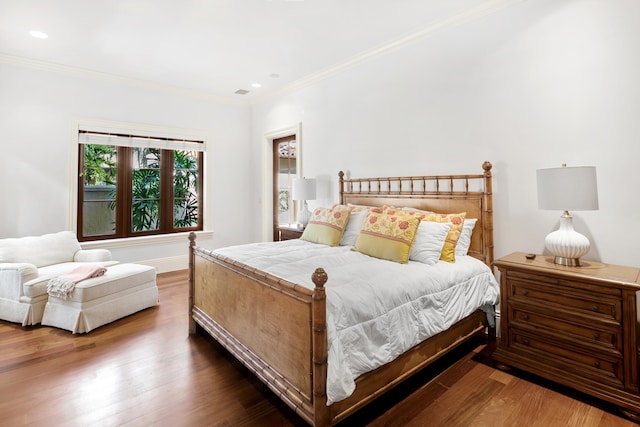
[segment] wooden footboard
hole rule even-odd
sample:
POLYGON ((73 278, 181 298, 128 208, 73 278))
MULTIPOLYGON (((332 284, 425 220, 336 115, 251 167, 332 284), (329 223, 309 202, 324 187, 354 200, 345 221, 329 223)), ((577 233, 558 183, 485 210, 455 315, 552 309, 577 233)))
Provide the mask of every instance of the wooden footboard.
POLYGON ((190 332, 195 332, 195 322, 199 325, 256 375, 287 404, 312 425, 328 425, 328 409, 326 405, 326 307, 324 287, 327 277, 321 268, 312 275, 317 288, 312 292, 307 289, 195 246, 195 234, 191 235, 190 285, 192 305, 191 312, 192 323, 190 332))

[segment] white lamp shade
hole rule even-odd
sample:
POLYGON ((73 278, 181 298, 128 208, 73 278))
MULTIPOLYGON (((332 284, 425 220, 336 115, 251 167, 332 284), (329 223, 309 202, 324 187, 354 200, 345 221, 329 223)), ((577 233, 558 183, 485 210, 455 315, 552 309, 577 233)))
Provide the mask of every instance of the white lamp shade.
POLYGON ((292 184, 292 200, 314 200, 316 197, 316 179, 309 179, 303 178, 294 180, 292 184))
POLYGON ((573 210, 598 210, 598 196, 597 187, 596 168, 592 166, 585 166, 583 167, 565 167, 542 169, 537 170, 538 205, 539 209, 568 211, 573 210))

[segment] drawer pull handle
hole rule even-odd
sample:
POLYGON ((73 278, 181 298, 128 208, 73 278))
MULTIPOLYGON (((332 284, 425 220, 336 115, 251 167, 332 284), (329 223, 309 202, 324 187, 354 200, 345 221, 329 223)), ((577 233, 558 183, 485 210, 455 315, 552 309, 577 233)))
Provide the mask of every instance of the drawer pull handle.
POLYGON ((594 333, 593 337, 594 337, 595 340, 599 340, 600 338, 600 334, 598 333, 594 333))
POLYGON ((529 341, 528 339, 524 339, 523 342, 523 344, 528 346, 529 345, 529 341))
POLYGON ((594 365, 597 369, 598 368, 600 367, 600 363, 599 361, 595 361, 594 365))
POLYGON ((523 293, 524 296, 527 296, 529 292, 527 291, 529 290, 524 290, 523 293))
POLYGON ((594 305, 592 308, 592 309, 594 312, 598 312, 599 310, 599 309, 598 305, 594 305))
POLYGON ((529 320, 529 316, 530 315, 526 314, 523 316, 523 320, 525 321, 528 321, 529 320))

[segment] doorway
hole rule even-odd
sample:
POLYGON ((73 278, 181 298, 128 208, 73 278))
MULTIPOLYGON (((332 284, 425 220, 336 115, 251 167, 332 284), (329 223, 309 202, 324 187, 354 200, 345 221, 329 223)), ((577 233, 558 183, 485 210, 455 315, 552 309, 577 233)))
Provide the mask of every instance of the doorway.
POLYGON ((273 164, 273 241, 279 240, 279 226, 291 226, 295 223, 296 209, 292 199, 292 184, 298 173, 298 144, 295 134, 282 137, 273 140, 273 152, 272 152, 273 164))

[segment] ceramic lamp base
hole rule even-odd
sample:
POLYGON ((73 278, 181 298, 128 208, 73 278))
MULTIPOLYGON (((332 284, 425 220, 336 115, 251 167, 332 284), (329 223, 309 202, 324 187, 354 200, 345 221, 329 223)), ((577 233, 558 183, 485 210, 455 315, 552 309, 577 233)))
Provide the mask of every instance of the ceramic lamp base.
POLYGON ((302 225, 303 228, 306 227, 312 215, 308 208, 306 201, 303 204, 302 208, 298 213, 297 218, 297 222, 302 225))
POLYGON ((580 258, 588 253, 590 248, 590 242, 585 236, 575 231, 572 224, 572 218, 566 211, 561 218, 559 229, 547 235, 545 239, 545 246, 554 256, 554 263, 567 266, 580 266, 580 258))

